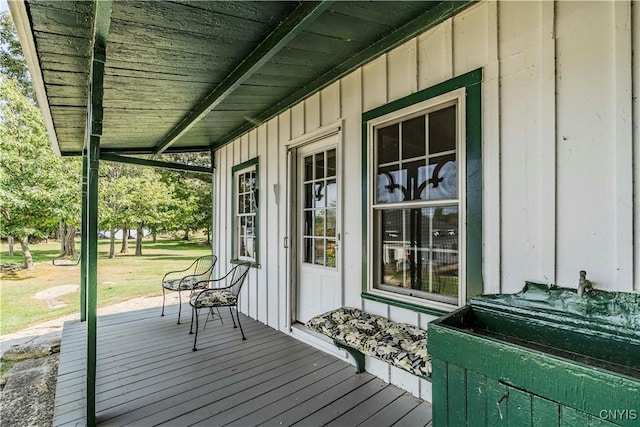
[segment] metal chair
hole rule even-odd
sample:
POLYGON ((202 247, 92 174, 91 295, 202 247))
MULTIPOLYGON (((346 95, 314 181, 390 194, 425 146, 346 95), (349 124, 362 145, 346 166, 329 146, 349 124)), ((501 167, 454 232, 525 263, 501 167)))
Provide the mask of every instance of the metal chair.
POLYGON ((196 347, 199 327, 199 312, 201 308, 209 309, 206 320, 208 321, 209 315, 214 315, 213 308, 219 309, 219 307, 229 307, 234 327, 237 328, 233 313, 232 307, 235 307, 236 317, 241 330, 242 339, 246 340, 239 318, 237 306, 239 294, 244 283, 251 264, 249 263, 242 263, 234 267, 224 276, 218 279, 208 280, 203 282, 207 288, 201 291, 193 290, 190 299, 190 304, 192 308, 192 314, 190 334, 193 334, 193 330, 194 316, 196 324, 193 351, 197 351, 196 347), (229 282, 229 285, 221 287, 220 284, 225 284, 229 282))
POLYGON ((182 270, 167 272, 162 279, 163 303, 161 316, 164 316, 165 304, 165 295, 166 291, 171 291, 178 292, 179 298, 179 311, 177 324, 180 324, 182 302, 181 295, 181 291, 192 291, 198 286, 206 287, 205 281, 211 278, 213 269, 217 261, 217 256, 213 255, 208 255, 197 258, 188 268, 182 270))

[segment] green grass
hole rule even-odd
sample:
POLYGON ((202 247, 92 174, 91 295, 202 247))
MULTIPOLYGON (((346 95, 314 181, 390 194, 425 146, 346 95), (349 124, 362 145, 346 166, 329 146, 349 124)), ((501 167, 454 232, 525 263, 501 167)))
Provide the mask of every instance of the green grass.
MULTIPOLYGON (((160 239, 155 244, 149 239, 145 239, 143 245, 143 256, 134 256, 134 242, 130 241, 129 254, 108 258, 109 240, 100 240, 99 245, 98 276, 98 307, 114 304, 133 298, 143 296, 161 295, 160 283, 163 275, 168 271, 186 268, 197 257, 210 253, 210 247, 202 240, 194 240, 187 242, 180 240, 160 239)), ((46 301, 34 298, 35 293, 57 286, 66 285, 80 285, 80 266, 53 266, 51 260, 59 254, 59 244, 56 240, 48 243, 33 244, 30 248, 36 265, 33 271, 20 270, 16 275, 4 275, 0 282, 0 334, 7 334, 44 321, 79 312, 79 290, 56 298, 56 300, 66 302, 66 307, 50 308, 46 301)), ((16 249, 13 257, 9 257, 6 242, 2 242, 0 249, 0 262, 22 263, 22 253, 16 249)), ((119 242, 116 242, 116 252, 120 247, 119 242)))

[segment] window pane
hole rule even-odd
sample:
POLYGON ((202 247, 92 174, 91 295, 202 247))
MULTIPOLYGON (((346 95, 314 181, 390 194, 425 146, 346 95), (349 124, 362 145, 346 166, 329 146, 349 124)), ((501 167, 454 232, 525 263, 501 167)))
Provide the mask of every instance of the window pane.
POLYGON ((309 208, 313 207, 313 201, 314 195, 313 188, 313 184, 309 183, 310 184, 304 184, 304 208, 309 208))
POLYGON ((309 156, 304 158, 304 181, 308 181, 313 180, 313 156, 309 156))
POLYGON ((336 151, 337 150, 333 149, 327 151, 327 177, 334 177, 337 175, 336 162, 336 151))
POLYGON ((313 259, 313 247, 312 245, 313 239, 309 238, 305 238, 304 240, 303 238, 303 259, 305 263, 312 263, 313 259))
POLYGON ((245 179, 244 174, 239 174, 238 177, 238 191, 239 193, 243 193, 246 191, 245 184, 245 179))
POLYGON ((304 212, 304 221, 303 234, 306 236, 311 236, 313 232, 313 212, 308 210, 304 212))
POLYGON ((313 199, 314 203, 313 207, 324 207, 325 205, 325 200, 324 183, 318 183, 314 184, 314 197, 313 199))
POLYGON ((333 207, 337 206, 337 187, 336 180, 332 179, 327 181, 326 188, 326 207, 333 207))
POLYGON ((377 144, 378 164, 383 164, 393 162, 399 160, 399 124, 377 129, 377 144))
POLYGON ((378 169, 378 173, 376 189, 376 203, 390 203, 403 201, 405 197, 405 194, 399 183, 402 179, 401 171, 399 171, 397 166, 392 166, 388 167, 381 167, 378 169))
POLYGON ((409 159, 426 155, 426 147, 425 116, 420 116, 402 123, 402 159, 409 159))
POLYGON ((441 110, 433 112, 429 114, 429 148, 430 154, 435 154, 439 152, 454 150, 456 149, 456 106, 452 106, 441 110))
POLYGON ((434 294, 447 301, 454 302, 458 294, 458 242, 459 238, 458 211, 457 205, 446 205, 441 207, 431 208, 376 211, 376 216, 380 218, 382 249, 378 270, 380 274, 378 288, 411 296, 425 298, 434 298, 434 294))
POLYGON ((237 199, 237 212, 241 214, 244 213, 244 195, 239 195, 237 199))
POLYGON ((328 209, 325 211, 326 215, 326 235, 329 237, 335 237, 336 235, 336 209, 328 209))
POLYGON ((421 191, 426 185, 426 173, 425 160, 421 160, 404 163, 403 165, 403 169, 399 175, 400 179, 399 185, 404 195, 404 201, 419 200, 421 197, 421 191))
POLYGON ((428 169, 428 174, 429 184, 423 198, 430 200, 452 199, 457 198, 457 174, 456 157, 454 153, 453 155, 435 157, 430 159, 428 169))
POLYGON ((325 235, 324 210, 315 210, 314 213, 314 235, 317 236, 324 237, 325 235))
POLYGON ((324 178, 325 174, 324 165, 325 167, 324 156, 324 152, 316 154, 315 154, 314 158, 315 164, 315 179, 317 179, 324 178))
POLYGON ((251 199, 248 193, 247 195, 243 196, 244 202, 244 208, 243 212, 248 213, 252 212, 253 211, 251 205, 251 199))
POLYGON ((331 267, 335 267, 336 265, 336 242, 334 241, 327 241, 326 244, 326 266, 331 267))
POLYGON ((314 264, 321 265, 325 265, 324 255, 325 253, 324 243, 324 239, 315 239, 315 259, 314 264))

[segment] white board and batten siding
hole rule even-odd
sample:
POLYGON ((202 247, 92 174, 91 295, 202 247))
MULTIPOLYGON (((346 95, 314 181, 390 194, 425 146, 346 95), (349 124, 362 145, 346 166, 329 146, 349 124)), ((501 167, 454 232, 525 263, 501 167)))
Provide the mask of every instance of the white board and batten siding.
MULTIPOLYGON (((640 7, 627 2, 484 2, 472 7, 367 64, 216 152, 215 249, 221 267, 231 260, 231 167, 257 156, 260 160, 260 268, 250 271, 249 284, 243 291, 241 310, 269 326, 289 332, 288 251, 286 247, 288 206, 287 144, 330 125, 341 125, 342 187, 342 238, 340 245, 343 304, 426 328, 431 316, 361 298, 362 271, 361 186, 361 113, 481 67, 484 74, 482 90, 483 168, 483 276, 485 293, 518 292, 526 280, 576 287, 579 270, 584 269, 597 288, 634 292, 640 289, 640 249, 640 222, 640 166, 640 133, 640 55, 631 53, 640 50, 640 7)), ((376 360, 367 359, 367 370, 430 401, 430 384, 376 360)))

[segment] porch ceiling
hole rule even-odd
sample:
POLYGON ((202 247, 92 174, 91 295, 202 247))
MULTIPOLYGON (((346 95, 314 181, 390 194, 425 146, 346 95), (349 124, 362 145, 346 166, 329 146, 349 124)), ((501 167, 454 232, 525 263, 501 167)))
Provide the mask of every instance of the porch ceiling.
MULTIPOLYGON (((101 152, 136 153, 206 150, 222 146, 372 59, 447 18, 468 5, 470 1, 273 2, 269 1, 134 1, 113 1, 106 44, 103 132, 101 142, 101 152)), ((10 4, 14 18, 24 16, 20 38, 32 60, 30 68, 35 81, 40 74, 40 101, 53 143, 64 156, 80 154, 84 146, 94 28, 95 2, 29 0, 10 4)))

